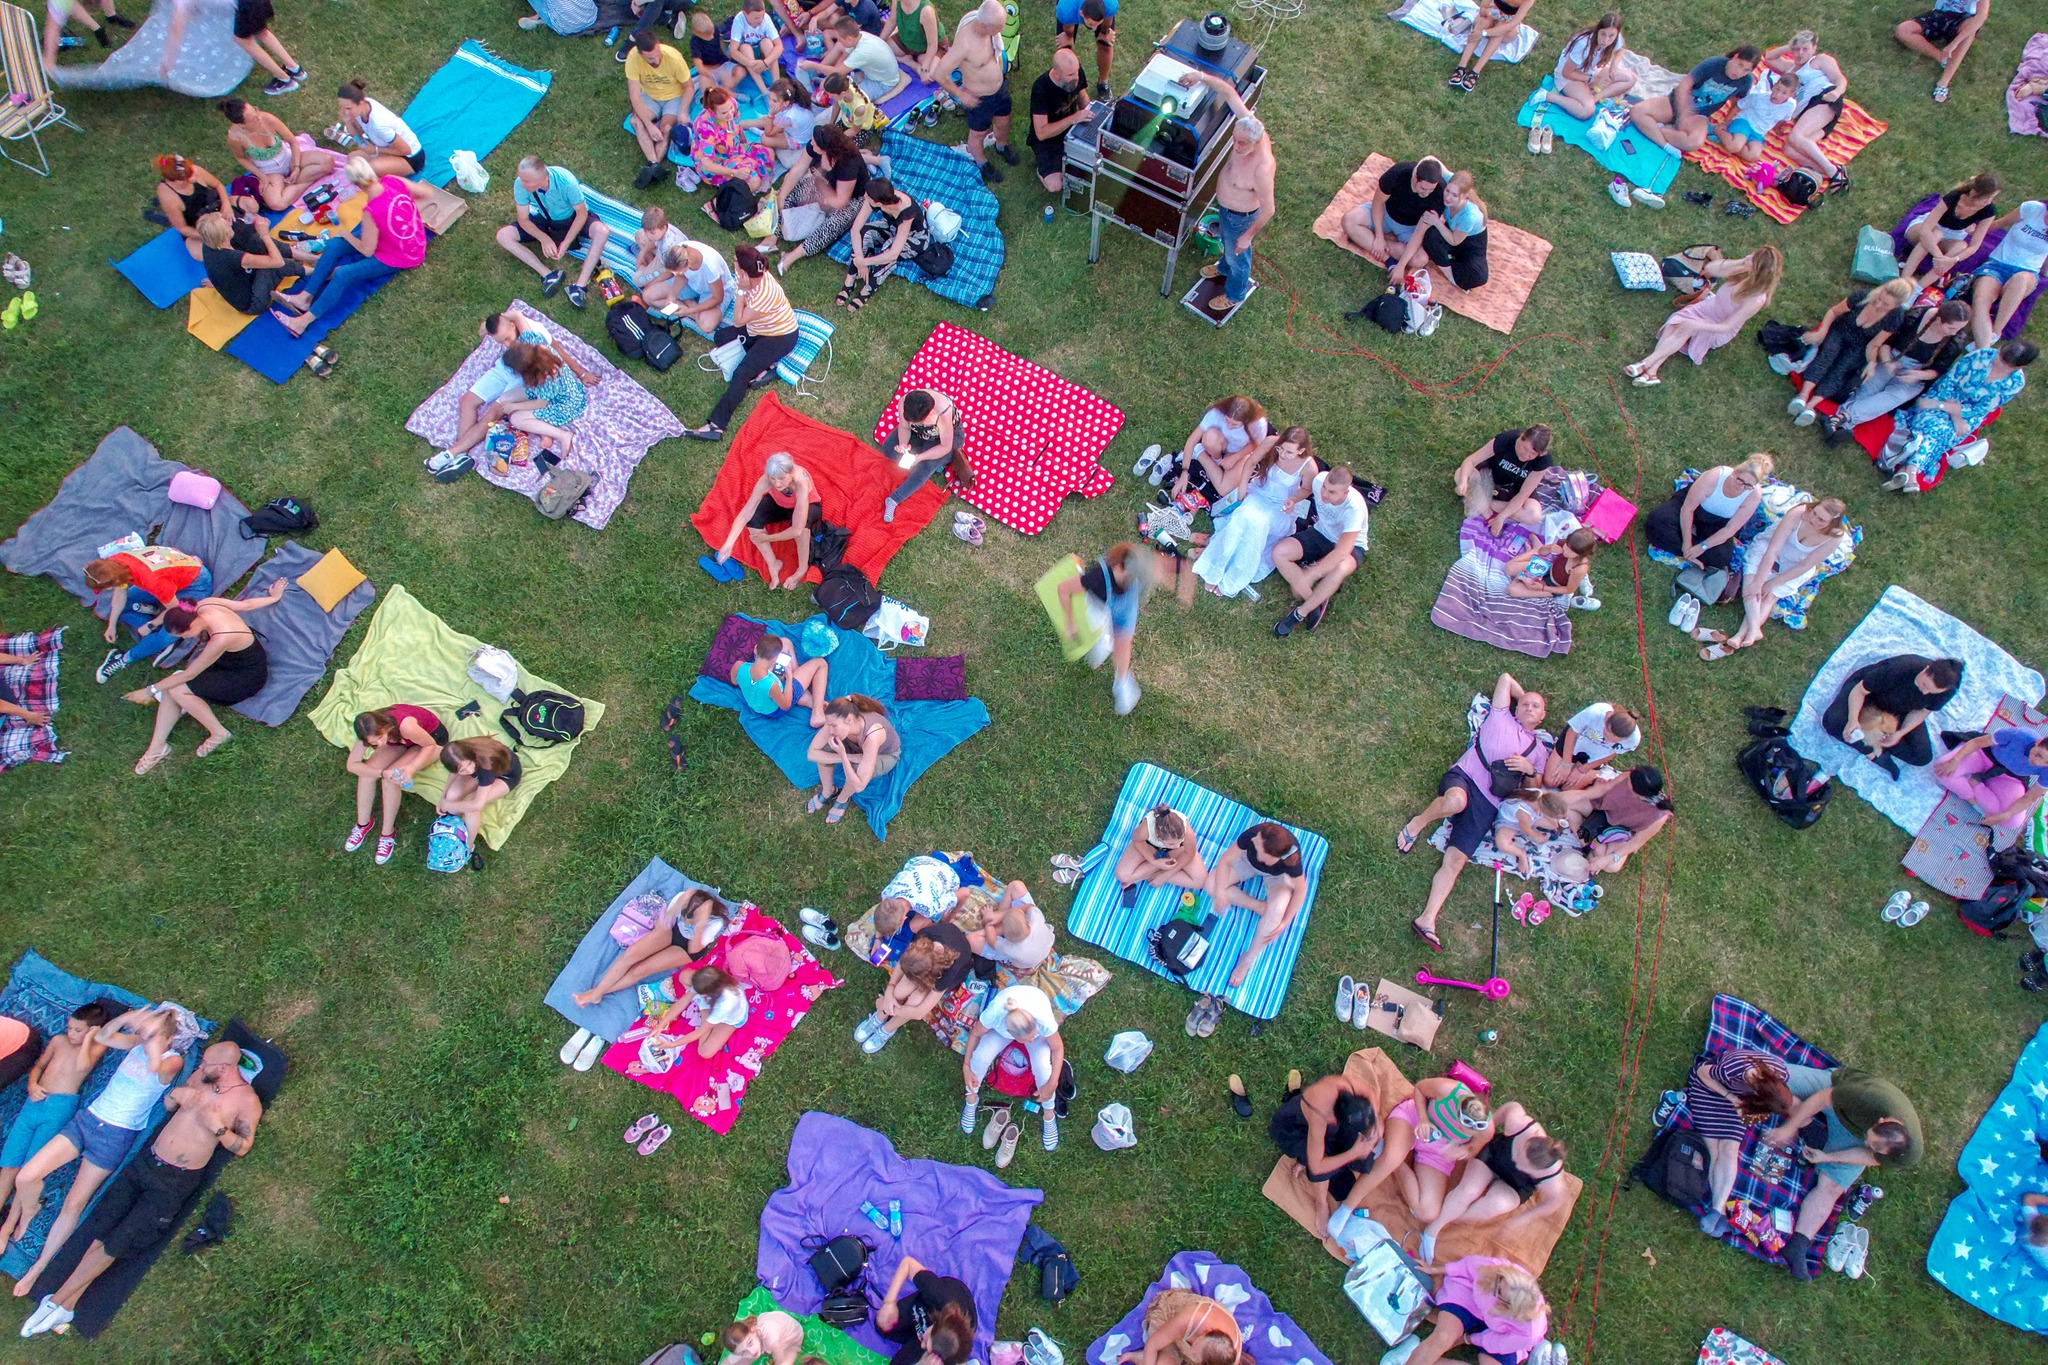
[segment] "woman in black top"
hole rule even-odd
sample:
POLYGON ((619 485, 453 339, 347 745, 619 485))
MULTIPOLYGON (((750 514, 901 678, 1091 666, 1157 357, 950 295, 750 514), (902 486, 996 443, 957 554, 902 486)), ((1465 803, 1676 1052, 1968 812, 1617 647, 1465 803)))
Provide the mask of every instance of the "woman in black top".
POLYGON ((178 154, 167 154, 154 161, 160 178, 156 191, 157 211, 143 215, 161 223, 183 236, 194 259, 200 259, 202 249, 197 226, 203 217, 221 209, 228 200, 227 188, 211 173, 188 158, 178 154))
POLYGON ((1916 398, 1966 352, 1970 305, 1957 298, 1940 304, 1909 311, 1903 324, 1880 349, 1877 365, 1849 399, 1822 422, 1827 444, 1834 446, 1851 439, 1854 427, 1893 411, 1916 398))
POLYGON ((255 317, 269 310, 273 293, 283 285, 288 267, 274 240, 251 223, 239 223, 222 210, 200 218, 201 260, 210 284, 226 303, 244 315, 255 317))
POLYGON ((811 142, 785 175, 778 190, 776 230, 759 246, 763 254, 778 250, 777 239, 796 244, 783 253, 776 270, 781 274, 806 255, 823 255, 852 225, 869 184, 868 168, 850 133, 837 125, 822 123, 813 131, 811 142))
POLYGON ((1998 174, 1987 171, 1955 186, 1940 196, 1938 203, 1908 223, 1905 236, 1913 247, 1901 268, 1902 276, 1912 282, 1916 292, 1941 280, 1956 265, 1978 251, 1995 218, 1999 217, 1996 199, 2003 185, 1998 174), (1926 269, 1916 278, 1915 274, 1924 261, 1926 269))
POLYGON ((484 808, 517 788, 523 775, 520 757, 503 743, 486 737, 452 741, 441 750, 441 762, 451 775, 446 780, 442 796, 436 806, 436 814, 461 814, 466 820, 470 848, 476 845, 484 808))
POLYGON ((1551 1136, 1518 1102, 1508 1101, 1494 1112, 1495 1134, 1480 1151, 1478 1160, 1467 1163, 1457 1184, 1446 1195, 1437 1218, 1421 1231, 1417 1256, 1426 1263, 1434 1260, 1435 1244, 1444 1228, 1455 1222, 1491 1224, 1489 1236, 1506 1237, 1517 1221, 1536 1218, 1573 1196, 1556 1179, 1564 1172, 1565 1144, 1551 1136))
POLYGON ((243 618, 249 612, 276 604, 287 590, 288 580, 279 578, 266 596, 239 600, 209 596, 193 607, 174 603, 160 618, 160 628, 181 639, 202 641, 187 662, 157 682, 124 694, 124 700, 141 705, 156 704, 158 712, 150 745, 133 770, 144 775, 169 755, 168 739, 181 717, 190 716, 208 732, 208 738, 194 749, 194 758, 204 758, 232 737, 213 713, 212 706, 234 706, 256 695, 268 682, 267 654, 261 640, 243 618))
POLYGON ((869 1055, 880 1051, 903 1024, 930 1018, 946 997, 961 986, 976 960, 967 935, 953 924, 939 920, 919 932, 905 950, 876 1000, 874 1013, 856 1027, 855 1038, 869 1055))
POLYGON ((1444 186, 1449 177, 1443 165, 1436 157, 1424 157, 1414 162, 1397 163, 1382 175, 1367 200, 1344 215, 1343 225, 1347 238, 1377 262, 1391 266, 1419 226, 1426 212, 1444 212, 1444 186))
POLYGON ((852 251, 844 283, 836 301, 857 313, 900 262, 917 258, 931 245, 925 213, 914 197, 897 189, 889 179, 878 177, 870 180, 851 227, 852 251))
POLYGON ((958 1278, 938 1275, 907 1254, 900 1260, 874 1319, 875 1328, 884 1339, 900 1345, 889 1365, 961 1365, 971 1355, 978 1319, 970 1288, 958 1278), (908 1280, 914 1292, 898 1300, 897 1296, 908 1280))
POLYGON ((1330 1196, 1348 1211, 1359 1208, 1376 1181, 1360 1183, 1375 1168, 1384 1131, 1369 1096, 1354 1090, 1342 1075, 1327 1076, 1286 1097, 1269 1122, 1269 1135, 1282 1154, 1300 1163, 1309 1182, 1328 1185, 1330 1196))
POLYGON ((1895 780, 1900 776, 1898 764, 1926 767, 1934 758, 1926 721, 1957 695, 1965 670, 1961 660, 1903 655, 1865 665, 1846 676, 1821 720, 1823 731, 1857 749, 1895 780))
POLYGON ((1292 832, 1276 822, 1265 821, 1251 826, 1225 851, 1204 887, 1218 913, 1235 907, 1248 909, 1258 918, 1258 928, 1240 956, 1228 980, 1232 989, 1242 985, 1261 951, 1283 933, 1299 911, 1307 891, 1300 846, 1292 832), (1263 878, 1264 898, 1251 896, 1242 886, 1254 877, 1263 878))
POLYGON ((1799 426, 1811 425, 1819 417, 1815 398, 1840 403, 1876 370, 1880 347, 1905 323, 1905 305, 1913 295, 1914 286, 1906 279, 1896 279, 1850 295, 1830 308, 1819 324, 1801 337, 1806 344, 1815 348, 1799 371, 1802 385, 1786 410, 1799 426))

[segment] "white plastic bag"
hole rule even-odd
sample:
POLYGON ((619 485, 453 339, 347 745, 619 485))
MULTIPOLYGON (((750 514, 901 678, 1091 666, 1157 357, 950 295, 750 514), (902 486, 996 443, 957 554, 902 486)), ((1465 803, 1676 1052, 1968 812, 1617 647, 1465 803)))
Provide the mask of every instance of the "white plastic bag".
POLYGON ((1135 1146, 1137 1142, 1130 1110, 1122 1103, 1111 1103, 1100 1110, 1091 1135, 1097 1146, 1105 1151, 1117 1151, 1135 1146))
POLYGON ((508 702, 519 681, 519 666, 509 653, 497 647, 484 645, 470 652, 467 672, 470 679, 491 696, 502 702, 508 702))
POLYGON ((1611 106, 1602 106, 1586 133, 1586 141, 1593 150, 1606 151, 1612 146, 1625 125, 1625 116, 1611 106))
POLYGON ((1380 1224, 1366 1217, 1353 1217, 1346 1229, 1346 1251, 1356 1257, 1343 1279, 1343 1291, 1376 1333, 1391 1346, 1413 1331, 1428 1311, 1430 1281, 1380 1224), (1369 1245, 1354 1251, 1359 1239, 1376 1234, 1369 1245), (1361 1238, 1352 1237, 1353 1228, 1360 1230, 1361 1238))
POLYGON ((699 357, 698 363, 701 369, 718 371, 724 379, 729 380, 747 351, 741 340, 736 339, 719 345, 699 357))
POLYGON ((469 150, 456 150, 450 154, 449 161, 457 182, 464 191, 471 194, 481 194, 487 190, 490 182, 490 176, 482 167, 474 152, 469 150))
POLYGON ((926 643, 930 619, 899 601, 885 595, 881 604, 863 628, 863 633, 875 641, 884 652, 902 645, 921 647, 926 643))
POLYGON ((1105 1056, 1105 1063, 1117 1071, 1127 1074, 1134 1072, 1149 1055, 1153 1048, 1151 1040, 1141 1031, 1132 1030, 1117 1033, 1112 1039, 1105 1056))

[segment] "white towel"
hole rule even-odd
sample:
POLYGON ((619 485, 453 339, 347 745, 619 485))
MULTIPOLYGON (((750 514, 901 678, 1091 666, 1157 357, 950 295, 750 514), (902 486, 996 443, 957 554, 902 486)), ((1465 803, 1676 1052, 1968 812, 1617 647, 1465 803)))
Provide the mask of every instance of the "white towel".
MULTIPOLYGON (((1445 25, 1449 16, 1461 14, 1468 20, 1476 19, 1479 8, 1468 0, 1408 0, 1401 7, 1389 13, 1389 17, 1437 39, 1454 52, 1462 53, 1470 32, 1470 23, 1462 24, 1455 34, 1445 25)), ((1525 22, 1493 60, 1517 64, 1526 57, 1541 39, 1538 31, 1525 22)))

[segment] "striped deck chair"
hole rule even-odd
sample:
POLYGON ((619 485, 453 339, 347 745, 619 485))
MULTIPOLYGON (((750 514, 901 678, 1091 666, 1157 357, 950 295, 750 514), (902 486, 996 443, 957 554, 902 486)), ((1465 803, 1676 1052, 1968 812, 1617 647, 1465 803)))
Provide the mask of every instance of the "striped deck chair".
POLYGON ((4 65, 9 97, 0 107, 0 157, 47 178, 50 168, 39 138, 40 131, 60 123, 80 133, 84 131, 55 100, 42 64, 35 18, 27 11, 13 5, 0 3, 0 65, 4 65), (4 144, 25 140, 34 148, 37 160, 35 164, 11 154, 4 144))

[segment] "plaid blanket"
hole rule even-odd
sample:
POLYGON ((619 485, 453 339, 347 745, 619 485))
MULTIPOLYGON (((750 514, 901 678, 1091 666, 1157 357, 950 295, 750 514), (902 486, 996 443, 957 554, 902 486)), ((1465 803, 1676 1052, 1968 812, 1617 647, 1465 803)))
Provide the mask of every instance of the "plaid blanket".
MULTIPOLYGON (((1833 1056, 1809 1043, 1763 1009, 1732 995, 1718 994, 1713 997, 1706 1040, 1692 1067, 1733 1049, 1760 1050, 1792 1064, 1833 1071, 1841 1065, 1833 1056)), ((1818 1180, 1811 1166, 1797 1162, 1789 1174, 1780 1180, 1764 1181, 1751 1167, 1751 1158, 1758 1146, 1761 1128, 1754 1128, 1744 1139, 1730 1200, 1742 1201, 1768 1215, 1782 1209, 1792 1216, 1818 1180)), ((1760 1260, 1784 1264, 1782 1253, 1762 1247, 1731 1227, 1719 1240, 1760 1260)), ((1813 1239, 1816 1247, 1824 1244, 1840 1217, 1839 1204, 1813 1239)), ((1691 1127, 1690 1116, 1682 1100, 1664 1127, 1691 1127)))
MULTIPOLYGON (((59 709, 58 678, 64 628, 60 627, 39 633, 26 633, 0 639, 0 653, 34 656, 32 663, 0 666, 0 679, 10 687, 26 710, 53 714, 59 709)), ((61 763, 68 755, 58 744, 54 723, 34 726, 16 716, 0 717, 0 772, 27 762, 61 763)))
MULTIPOLYGON (((1830 555, 1804 583, 1779 597, 1773 604, 1770 618, 1783 622, 1789 629, 1802 630, 1807 626, 1807 614, 1823 583, 1852 566, 1865 534, 1860 524, 1850 526, 1850 544, 1830 555)), ((1773 477, 1764 486, 1764 498, 1752 518, 1736 536, 1736 564, 1759 536, 1770 536, 1783 514, 1771 509, 1790 507, 1794 496, 1807 496, 1800 488, 1773 477)), ((1645 548, 1651 560, 1675 569, 1684 569, 1684 560, 1646 543, 1645 548)), ((1699 470, 1688 468, 1673 480, 1675 491, 1685 491, 1698 476, 1699 470)))
MULTIPOLYGON (((1005 242, 997 222, 999 203, 982 182, 971 160, 963 152, 890 129, 882 134, 882 151, 889 159, 891 181, 925 205, 936 200, 959 214, 962 222, 958 236, 950 243, 955 262, 945 276, 930 280, 913 263, 903 262, 895 272, 900 278, 921 283, 939 296, 971 308, 987 311, 1005 258, 1005 242)), ((844 236, 829 249, 830 257, 843 265, 851 260, 851 236, 844 236)))

